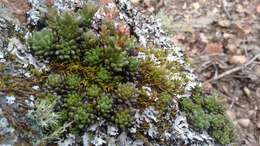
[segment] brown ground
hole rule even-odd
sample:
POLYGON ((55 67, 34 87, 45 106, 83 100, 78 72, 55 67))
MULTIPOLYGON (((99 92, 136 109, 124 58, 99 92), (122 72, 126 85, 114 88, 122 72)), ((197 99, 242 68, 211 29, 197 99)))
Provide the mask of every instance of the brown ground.
POLYGON ((260 55, 260 1, 256 0, 165 0, 166 4, 163 11, 167 14, 169 18, 172 22, 170 26, 173 40, 177 44, 182 47, 191 58, 191 63, 200 80, 204 85, 208 89, 217 91, 222 98, 221 99, 227 106, 227 111, 236 127, 237 139, 234 145, 243 146, 260 146, 260 57, 255 57, 260 55))

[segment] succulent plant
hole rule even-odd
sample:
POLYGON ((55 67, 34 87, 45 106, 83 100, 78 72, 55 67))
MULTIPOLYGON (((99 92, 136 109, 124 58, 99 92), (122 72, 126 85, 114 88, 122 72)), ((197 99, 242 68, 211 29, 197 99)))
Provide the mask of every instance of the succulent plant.
POLYGON ((52 74, 48 75, 47 81, 47 85, 53 87, 55 87, 60 86, 60 85, 62 81, 62 76, 59 74, 53 73, 55 74, 52 74))
POLYGON ((91 123, 94 118, 95 117, 93 113, 93 109, 92 105, 83 105, 85 106, 81 106, 77 107, 74 113, 74 119, 76 122, 78 127, 82 129, 83 128, 89 124, 91 123))
POLYGON ((91 20, 92 22, 93 17, 97 10, 97 7, 96 7, 92 5, 85 5, 87 6, 83 7, 83 9, 79 11, 79 13, 82 18, 82 20, 83 26, 88 27, 91 25, 91 20))
POLYGON ((92 30, 89 30, 83 34, 84 41, 82 43, 83 47, 88 50, 94 48, 99 45, 99 43, 98 39, 96 35, 92 30))
POLYGON ((128 57, 127 59, 127 54, 124 52, 120 53, 117 53, 111 54, 111 58, 109 58, 109 63, 111 64, 109 64, 114 71, 118 72, 123 71, 123 68, 129 64, 128 57))
POLYGON ((99 97, 97 101, 97 108, 100 112, 104 114, 109 113, 112 109, 113 104, 113 100, 108 96, 102 95, 104 96, 99 97))
POLYGON ((39 56, 40 57, 47 57, 53 55, 53 53, 52 48, 53 50, 54 37, 52 33, 49 29, 46 28, 42 30, 37 32, 33 32, 30 41, 31 49, 35 55, 39 56))
POLYGON ((134 86, 133 84, 119 84, 117 88, 116 92, 119 98, 124 99, 122 100, 127 100, 131 97, 138 93, 138 91, 134 86))
POLYGON ((91 85, 91 86, 87 88, 87 95, 90 97, 96 97, 100 94, 101 90, 101 89, 98 85, 94 84, 91 85))
POLYGON ((70 88, 76 88, 80 86, 81 78, 81 76, 77 74, 71 74, 67 76, 66 75, 65 81, 66 85, 70 88))
POLYGON ((115 123, 121 128, 126 128, 126 127, 131 125, 132 120, 132 116, 129 110, 128 109, 124 109, 119 111, 116 113, 115 119, 115 123))
POLYGON ((129 57, 128 59, 129 63, 127 67, 127 69, 129 72, 136 73, 137 72, 139 67, 139 63, 138 59, 133 57, 129 57))
POLYGON ((84 56, 84 62, 87 64, 91 65, 95 65, 99 64, 102 60, 102 49, 98 48, 94 49, 92 49, 86 52, 84 56))
POLYGON ((80 50, 77 45, 75 41, 76 40, 70 40, 68 41, 61 39, 59 44, 56 44, 55 47, 56 51, 54 51, 54 53, 57 59, 60 60, 79 59, 80 51, 80 50))
POLYGON ((111 80, 112 79, 111 74, 109 71, 102 67, 100 67, 98 71, 96 77, 97 75, 97 81, 102 82, 107 82, 111 80))
POLYGON ((183 98, 180 102, 180 106, 181 110, 185 112, 186 113, 191 113, 194 107, 194 104, 190 98, 183 98))
POLYGON ((75 92, 72 92, 68 94, 65 99, 65 107, 68 108, 78 107, 78 106, 82 105, 82 98, 84 98, 75 92))

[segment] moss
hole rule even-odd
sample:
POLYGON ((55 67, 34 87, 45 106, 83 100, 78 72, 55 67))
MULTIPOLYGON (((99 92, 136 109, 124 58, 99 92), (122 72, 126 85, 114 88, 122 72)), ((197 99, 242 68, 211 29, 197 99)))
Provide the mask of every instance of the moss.
POLYGON ((211 97, 208 97, 203 100, 203 106, 202 104, 203 108, 204 108, 206 109, 208 113, 220 114, 224 114, 224 110, 225 111, 223 107, 217 100, 214 96, 209 96, 211 97))
POLYGON ((203 96, 200 89, 195 89, 195 90, 192 97, 190 98, 185 98, 180 101, 180 104, 181 110, 185 112, 188 118, 190 123, 198 130, 200 131, 205 130, 209 132, 210 136, 211 136, 215 139, 217 143, 224 144, 228 144, 232 142, 234 134, 233 131, 233 126, 229 120, 225 115, 224 113, 224 109, 214 96, 203 96))
POLYGON ((189 99, 189 98, 185 98, 180 101, 180 106, 181 110, 187 113, 191 112, 193 108, 193 104, 192 100, 189 99))
POLYGON ((193 109, 192 114, 191 116, 190 114, 190 118, 192 122, 192 123, 196 128, 200 130, 207 129, 208 129, 210 124, 209 122, 209 118, 207 114, 200 108, 196 109, 193 109))
POLYGON ((210 122, 211 126, 209 132, 210 134, 215 140, 221 144, 229 144, 233 141, 234 137, 233 132, 234 127, 225 115, 212 115, 210 119, 210 122))
POLYGON ((127 109, 123 109, 125 110, 121 110, 116 113, 115 119, 115 123, 121 128, 126 128, 126 127, 131 125, 132 117, 130 111, 127 109))
POLYGON ((173 102, 171 102, 172 100, 172 96, 166 92, 162 92, 159 96, 156 102, 156 106, 158 109, 163 108, 165 108, 173 102))
POLYGON ((0 89, 3 89, 5 85, 4 81, 0 78, 0 89))

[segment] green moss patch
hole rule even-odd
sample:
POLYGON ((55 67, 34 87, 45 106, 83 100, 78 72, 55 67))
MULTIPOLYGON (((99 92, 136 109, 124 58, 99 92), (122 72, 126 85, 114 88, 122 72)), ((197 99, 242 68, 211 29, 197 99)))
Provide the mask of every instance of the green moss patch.
POLYGON ((189 98, 183 98, 180 102, 180 104, 181 110, 185 112, 188 118, 189 123, 190 123, 199 131, 206 130, 216 141, 217 142, 221 144, 229 144, 232 142, 234 134, 233 131, 233 126, 231 122, 226 115, 223 107, 217 100, 215 96, 204 96, 201 91, 197 89, 197 91, 195 88, 193 95, 189 98))

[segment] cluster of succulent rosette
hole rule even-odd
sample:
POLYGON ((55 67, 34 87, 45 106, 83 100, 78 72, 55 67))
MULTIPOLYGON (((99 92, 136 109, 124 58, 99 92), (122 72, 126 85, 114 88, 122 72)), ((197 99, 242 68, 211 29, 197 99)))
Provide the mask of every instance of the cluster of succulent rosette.
MULTIPOLYGON (((40 82, 42 89, 42 95, 37 98, 38 102, 52 105, 52 110, 55 114, 53 121, 58 122, 47 126, 42 126, 44 133, 49 134, 63 126, 67 123, 72 123, 65 128, 67 132, 75 134, 82 134, 86 128, 95 123, 103 121, 108 125, 113 125, 117 127, 122 131, 126 131, 134 125, 134 117, 137 111, 142 111, 149 107, 154 107, 159 113, 157 119, 160 119, 158 131, 164 131, 172 124, 163 118, 169 112, 173 119, 176 115, 176 107, 172 106, 179 100, 176 96, 185 93, 185 85, 189 79, 182 73, 183 67, 176 62, 167 60, 167 58, 172 52, 166 49, 157 49, 151 46, 145 48, 138 44, 137 40, 131 36, 117 31, 112 21, 103 21, 98 33, 91 28, 91 21, 97 9, 93 6, 87 6, 74 12, 67 12, 60 14, 51 10, 46 17, 46 25, 43 29, 33 32, 29 42, 32 53, 41 60, 48 60, 50 69, 34 76, 40 82)), ((195 90, 191 98, 182 98, 180 101, 180 108, 187 116, 190 123, 194 126, 197 131, 207 131, 219 144, 229 144, 232 140, 232 126, 225 116, 224 110, 214 97, 205 97, 200 90, 195 90)), ((137 130, 135 136, 145 135, 147 128, 149 123, 143 123, 137 130)))

